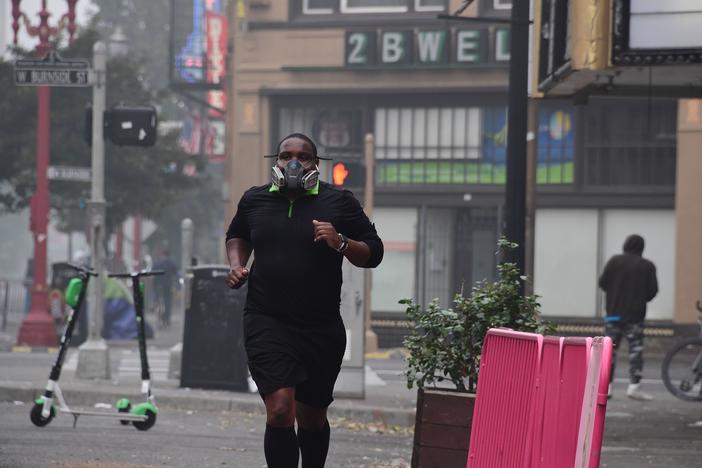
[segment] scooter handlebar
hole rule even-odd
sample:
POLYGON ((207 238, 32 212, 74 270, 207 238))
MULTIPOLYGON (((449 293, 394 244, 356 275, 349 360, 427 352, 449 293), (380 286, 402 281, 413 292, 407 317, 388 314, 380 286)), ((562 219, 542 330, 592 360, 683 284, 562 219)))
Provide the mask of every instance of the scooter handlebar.
POLYGON ((142 270, 142 271, 127 273, 112 273, 108 274, 108 277, 119 278, 129 278, 136 277, 153 276, 162 275, 166 272, 162 270, 142 270))
POLYGON ((66 265, 75 270, 91 276, 98 276, 96 272, 93 270, 84 266, 68 262, 66 265))

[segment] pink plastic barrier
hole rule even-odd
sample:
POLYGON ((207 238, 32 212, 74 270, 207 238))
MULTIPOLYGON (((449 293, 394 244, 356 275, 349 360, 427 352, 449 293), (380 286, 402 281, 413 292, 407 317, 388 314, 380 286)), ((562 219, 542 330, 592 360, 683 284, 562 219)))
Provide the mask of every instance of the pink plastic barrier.
POLYGON ((595 337, 593 341, 587 375, 578 436, 575 467, 580 468, 599 468, 603 433, 611 366, 612 342, 609 337, 595 337))
POLYGON ((486 336, 481 362, 469 449, 467 468, 519 467, 559 468, 570 467, 589 468, 598 467, 606 407, 611 355, 611 340, 607 338, 572 338, 550 337, 501 329, 491 329, 486 336))
POLYGON ((473 418, 468 459, 468 467, 490 468, 495 467, 518 467, 527 466, 528 452, 531 445, 529 435, 532 429, 534 405, 543 337, 539 335, 498 329, 488 331, 482 351, 478 383, 473 418))
POLYGON ((544 427, 558 427, 558 411, 561 382, 561 355, 564 338, 548 336, 543 341, 540 384, 537 390, 535 418, 534 429, 532 435, 532 443, 533 447, 531 461, 531 466, 539 466, 540 461, 544 460, 548 463, 554 463, 557 459, 557 452, 558 448, 556 439, 542 438, 544 427))

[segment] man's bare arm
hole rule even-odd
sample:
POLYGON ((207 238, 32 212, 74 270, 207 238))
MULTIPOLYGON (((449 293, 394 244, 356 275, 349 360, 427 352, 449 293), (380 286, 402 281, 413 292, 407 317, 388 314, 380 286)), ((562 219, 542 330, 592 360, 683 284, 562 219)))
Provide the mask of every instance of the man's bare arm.
POLYGON ((227 278, 227 283, 230 288, 237 289, 243 285, 248 278, 249 271, 246 267, 252 251, 250 243, 244 239, 238 238, 231 238, 226 243, 227 255, 230 267, 230 272, 227 278))

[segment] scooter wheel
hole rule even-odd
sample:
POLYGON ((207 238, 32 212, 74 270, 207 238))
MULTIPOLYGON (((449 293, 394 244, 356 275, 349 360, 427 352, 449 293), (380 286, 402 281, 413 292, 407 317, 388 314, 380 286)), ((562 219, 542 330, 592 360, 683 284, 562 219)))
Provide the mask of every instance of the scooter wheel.
POLYGON ((55 411, 52 405, 50 410, 50 414, 48 418, 42 417, 43 404, 35 403, 30 413, 30 419, 33 424, 38 427, 43 427, 50 423, 55 416, 55 411))
POLYGON ((147 417, 146 421, 133 421, 133 424, 138 430, 145 431, 151 428, 155 424, 156 420, 156 413, 148 409, 144 412, 147 417))
MULTIPOLYGON (((130 412, 132 407, 131 404, 129 404, 125 407, 117 409, 119 413, 128 413, 130 412)), ((128 424, 132 421, 126 420, 120 420, 120 423, 123 425, 130 425, 128 424)))

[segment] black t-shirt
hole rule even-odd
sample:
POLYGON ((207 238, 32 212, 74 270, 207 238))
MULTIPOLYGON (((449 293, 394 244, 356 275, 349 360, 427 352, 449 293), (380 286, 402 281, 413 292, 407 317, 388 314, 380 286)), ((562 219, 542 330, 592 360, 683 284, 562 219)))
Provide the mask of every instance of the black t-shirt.
POLYGON ((226 239, 239 238, 250 242, 254 255, 254 261, 249 275, 246 313, 270 315, 286 323, 303 326, 339 321, 340 298, 343 255, 330 248, 324 241, 314 242, 313 220, 332 223, 336 230, 351 239, 365 242, 372 252, 365 267, 375 267, 382 261, 383 245, 374 227, 351 192, 320 182, 317 190, 311 191, 292 202, 282 193, 271 190, 271 184, 249 189, 242 197, 226 234, 226 239))

